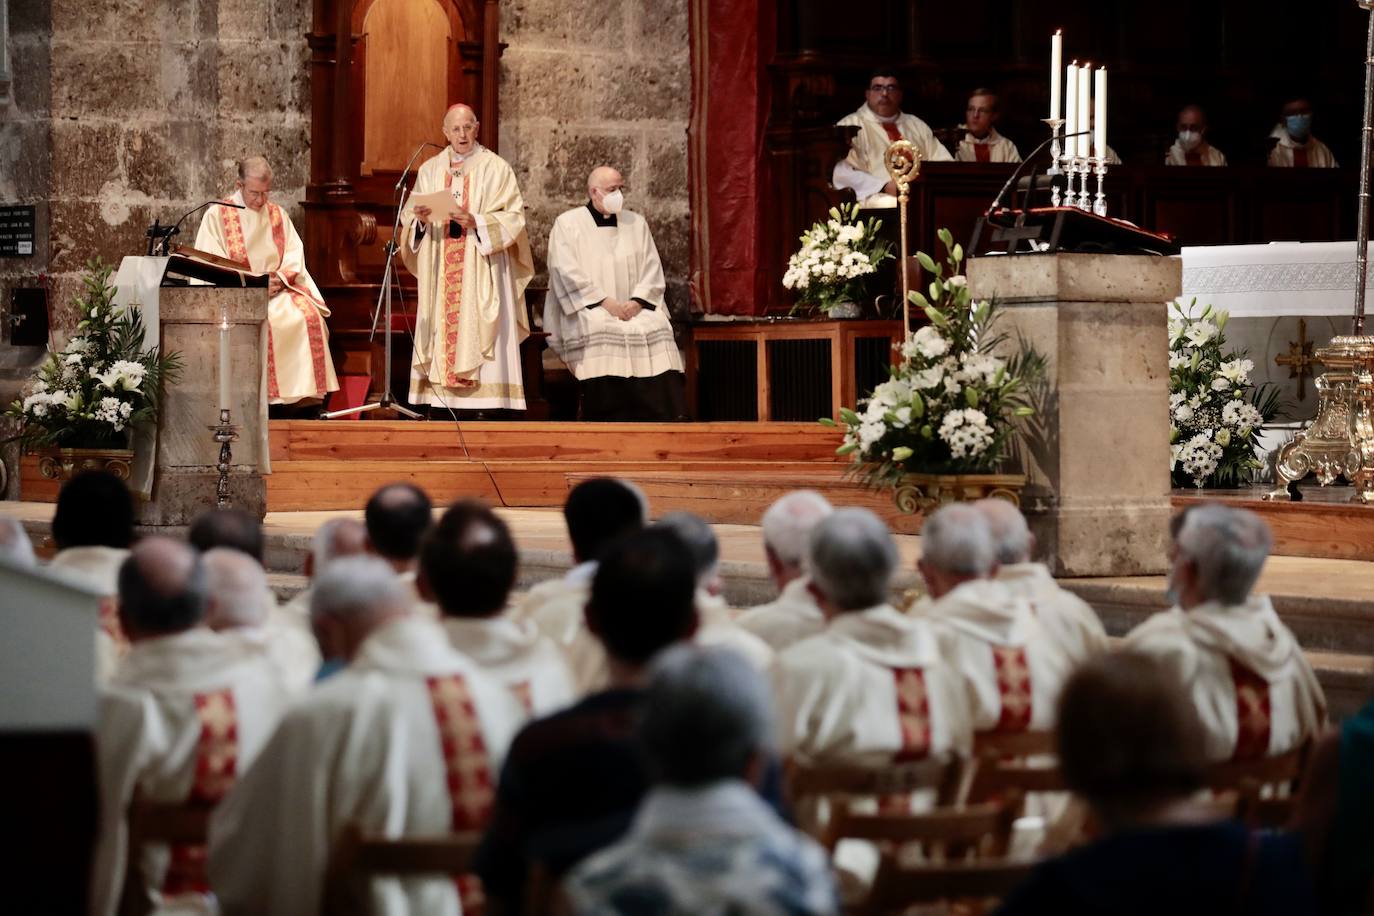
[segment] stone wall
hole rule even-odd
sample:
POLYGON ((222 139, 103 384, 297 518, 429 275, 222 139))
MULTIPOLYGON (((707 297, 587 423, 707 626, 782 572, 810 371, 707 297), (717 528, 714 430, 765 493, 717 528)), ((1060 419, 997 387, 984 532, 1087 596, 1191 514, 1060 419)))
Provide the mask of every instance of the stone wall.
POLYGON ((586 178, 593 167, 605 163, 619 168, 629 185, 626 206, 647 216, 664 265, 670 306, 677 317, 687 315, 690 244, 687 137, 691 87, 686 0, 503 0, 501 38, 508 46, 502 58, 499 151, 515 167, 523 192, 541 285, 549 228, 559 212, 586 201, 586 178))

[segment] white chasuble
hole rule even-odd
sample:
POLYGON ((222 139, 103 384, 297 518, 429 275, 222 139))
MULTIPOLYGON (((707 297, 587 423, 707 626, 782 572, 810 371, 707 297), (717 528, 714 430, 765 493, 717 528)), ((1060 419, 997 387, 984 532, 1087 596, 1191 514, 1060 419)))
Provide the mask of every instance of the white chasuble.
POLYGON ((625 210, 599 225, 588 204, 565 212, 556 219, 550 233, 548 252, 549 288, 544 307, 544 328, 549 334, 549 344, 579 380, 602 377, 647 378, 684 368, 663 298, 665 283, 659 256, 646 221, 638 214, 625 210), (598 305, 609 296, 621 301, 640 299, 654 306, 623 322, 598 305))
POLYGON ((100 591, 102 597, 99 607, 99 625, 96 642, 96 683, 103 683, 109 679, 128 648, 128 642, 118 618, 117 608, 118 574, 120 567, 129 554, 128 549, 99 546, 69 547, 57 553, 48 564, 48 568, 71 576, 100 591))
POLYGON ((1019 151, 1013 142, 993 129, 983 138, 977 138, 971 133, 966 133, 956 151, 956 160, 964 162, 1005 163, 1018 163, 1022 161, 1019 151))
POLYGON ((781 651, 793 644, 823 631, 826 625, 825 617, 809 590, 809 580, 804 575, 787 583, 775 601, 746 610, 735 621, 742 628, 756 635, 776 651, 781 651))
POLYGON ((941 657, 962 676, 968 693, 974 731, 1014 732, 1053 729, 1059 692, 1072 669, 1074 661, 1037 620, 1025 600, 1012 594, 1003 584, 988 580, 973 580, 961 584, 937 600, 922 599, 910 613, 929 622, 940 643, 941 657))
POLYGON ((153 802, 214 805, 256 758, 293 696, 279 670, 260 645, 235 633, 218 633, 198 626, 184 633, 135 642, 101 696, 97 749, 100 763, 101 827, 97 848, 92 912, 112 914, 118 906, 127 871, 135 884, 123 894, 147 901, 147 905, 203 909, 209 888, 205 871, 206 848, 201 844, 147 845, 140 849, 128 849, 127 810, 135 798, 153 802))
POLYGON ((837 126, 856 126, 860 128, 854 137, 848 155, 835 166, 831 181, 837 189, 853 189, 862 207, 869 208, 896 207, 896 196, 882 192, 889 179, 884 157, 889 144, 901 138, 910 141, 920 154, 922 161, 950 161, 954 159, 924 121, 909 114, 901 113, 891 118, 881 118, 866 104, 837 122, 837 126))
MULTIPOLYGON (((324 319, 331 314, 305 266, 302 242, 285 210, 269 201, 259 210, 215 206, 208 209, 202 219, 194 247, 248 265, 254 272, 271 274, 283 283, 283 290, 269 300, 265 358, 268 403, 289 405, 307 397, 321 399, 339 387, 329 350, 327 326, 324 319)), ((231 203, 244 204, 241 191, 228 198, 231 203)))
MULTIPOLYGON (((255 763, 216 810, 210 828, 209 874, 223 914, 291 915, 321 912, 330 855, 347 828, 382 837, 412 837, 482 829, 489 816, 497 775, 507 747, 526 714, 509 690, 451 647, 439 624, 411 613, 383 624, 366 639, 347 668, 321 683, 289 711, 255 763)), ((429 878, 380 878, 343 889, 362 911, 383 916, 425 913, 449 916, 462 912, 458 894, 472 887, 468 880, 429 878)))
POLYGON ((1025 600, 1050 639, 1064 651, 1075 665, 1109 649, 1109 640, 1100 619, 1089 604, 1057 583, 1044 564, 1028 562, 1001 566, 995 578, 1014 595, 1025 600))
POLYGON ((524 294, 533 272, 533 260, 525 226, 522 197, 513 170, 500 156, 478 145, 466 157, 457 157, 449 147, 419 166, 414 193, 418 195, 446 190, 477 219, 475 229, 450 236, 450 224, 423 225, 414 217, 413 202, 403 210, 400 249, 406 266, 418 279, 418 305, 409 399, 413 403, 461 409, 526 409, 518 346, 530 334, 524 294))
POLYGON ((1229 607, 1209 602, 1186 612, 1178 608, 1153 615, 1127 635, 1124 647, 1149 654, 1165 664, 1182 688, 1188 691, 1205 727, 1208 758, 1216 761, 1249 759, 1280 754, 1294 748, 1326 726, 1326 700, 1317 678, 1291 631, 1283 624, 1267 596, 1253 596, 1245 605, 1229 607))
POLYGON ((440 621, 452 646, 470 659, 484 672, 507 687, 529 714, 542 717, 569 705, 576 699, 571 672, 562 650, 529 620, 518 621, 503 616, 488 618, 445 617, 440 621))

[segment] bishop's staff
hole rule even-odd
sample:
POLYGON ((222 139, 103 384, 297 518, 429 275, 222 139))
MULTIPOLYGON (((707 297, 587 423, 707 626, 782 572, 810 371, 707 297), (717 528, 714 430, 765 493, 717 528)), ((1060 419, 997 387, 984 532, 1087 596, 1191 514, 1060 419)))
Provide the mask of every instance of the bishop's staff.
POLYGON ((902 298, 904 344, 910 340, 908 253, 907 209, 909 184, 920 172, 921 153, 908 140, 896 140, 888 146, 884 155, 885 166, 897 188, 899 209, 902 298))

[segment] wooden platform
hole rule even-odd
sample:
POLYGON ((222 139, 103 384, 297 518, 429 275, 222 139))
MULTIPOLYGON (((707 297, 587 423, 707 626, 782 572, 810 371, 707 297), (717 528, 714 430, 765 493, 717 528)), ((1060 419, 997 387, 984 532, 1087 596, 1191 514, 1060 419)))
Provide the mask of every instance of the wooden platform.
POLYGON ((1206 502, 1217 502, 1254 511, 1268 522, 1274 535, 1274 553, 1282 556, 1359 560, 1374 560, 1374 507, 1350 501, 1353 490, 1349 487, 1322 488, 1314 484, 1301 487, 1304 498, 1301 502, 1267 501, 1262 498, 1269 488, 1219 491, 1175 491, 1172 501, 1176 508, 1206 502))

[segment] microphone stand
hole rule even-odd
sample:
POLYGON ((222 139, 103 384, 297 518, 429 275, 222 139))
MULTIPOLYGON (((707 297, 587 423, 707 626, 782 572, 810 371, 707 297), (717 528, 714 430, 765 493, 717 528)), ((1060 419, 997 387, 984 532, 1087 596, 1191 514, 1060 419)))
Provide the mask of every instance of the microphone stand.
POLYGON ((245 205, 219 200, 210 200, 186 212, 173 225, 164 227, 156 218, 153 225, 144 233, 148 239, 147 256, 168 256, 170 251, 171 238, 179 233, 180 227, 189 216, 211 205, 219 205, 239 209, 246 209, 245 205))
POLYGON ((394 216, 391 237, 385 248, 386 258, 381 288, 374 312, 370 340, 375 340, 379 321, 385 313, 384 346, 384 381, 383 390, 378 400, 360 406, 322 413, 322 419, 332 419, 384 409, 391 409, 402 415, 415 420, 423 419, 421 414, 399 404, 392 390, 392 314, 394 261, 397 252, 402 212, 409 195, 409 189, 406 183, 411 167, 425 147, 438 145, 426 142, 417 147, 407 163, 397 184, 398 202, 394 216))

